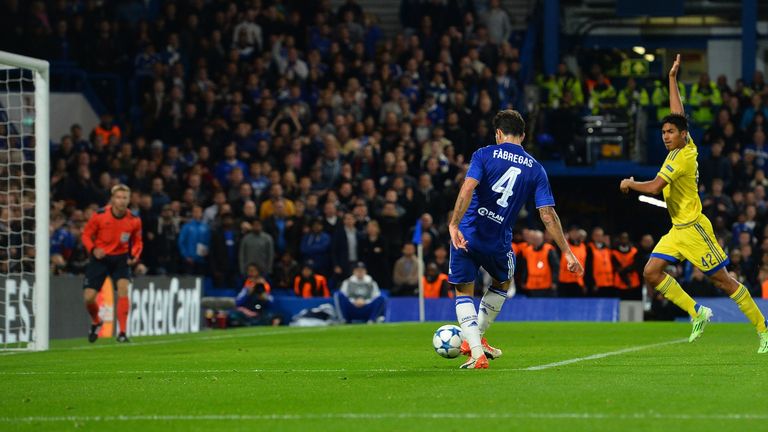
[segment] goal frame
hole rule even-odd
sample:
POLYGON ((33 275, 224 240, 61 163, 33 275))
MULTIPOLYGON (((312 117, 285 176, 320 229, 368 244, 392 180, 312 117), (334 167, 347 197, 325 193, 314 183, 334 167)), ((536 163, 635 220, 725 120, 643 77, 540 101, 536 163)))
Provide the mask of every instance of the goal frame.
POLYGON ((34 76, 35 124, 35 245, 35 279, 33 287, 33 301, 34 323, 29 344, 23 350, 45 351, 49 348, 50 304, 50 276, 49 265, 50 259, 49 244, 50 240, 48 234, 50 205, 49 112, 50 66, 48 61, 6 52, 0 50, 0 65, 32 71, 34 76))

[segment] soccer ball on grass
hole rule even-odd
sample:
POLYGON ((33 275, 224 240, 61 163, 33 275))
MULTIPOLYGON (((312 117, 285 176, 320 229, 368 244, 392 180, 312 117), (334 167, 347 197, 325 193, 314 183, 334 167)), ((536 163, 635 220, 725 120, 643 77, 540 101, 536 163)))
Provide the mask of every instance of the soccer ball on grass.
POLYGON ((455 325, 444 325, 437 329, 433 336, 433 346, 437 354, 446 358, 454 358, 459 356, 462 342, 462 332, 461 328, 455 325))

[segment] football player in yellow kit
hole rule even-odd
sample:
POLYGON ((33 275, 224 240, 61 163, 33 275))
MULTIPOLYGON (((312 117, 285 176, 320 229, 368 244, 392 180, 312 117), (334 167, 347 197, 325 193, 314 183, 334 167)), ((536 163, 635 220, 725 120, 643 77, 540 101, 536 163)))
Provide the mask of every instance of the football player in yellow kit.
POLYGON ((620 188, 625 194, 632 190, 644 194, 663 194, 673 225, 672 229, 660 239, 644 269, 644 279, 666 298, 691 315, 693 327, 689 342, 696 341, 713 315, 710 308, 696 303, 680 286, 676 280, 664 271, 667 265, 685 259, 703 271, 717 287, 729 295, 757 330, 760 340, 758 353, 768 353, 768 333, 764 316, 758 308, 746 287, 730 276, 725 267, 729 264, 729 259, 716 240, 710 220, 702 213, 702 206, 698 193, 698 179, 697 148, 688 132, 688 123, 677 86, 677 74, 680 64, 679 53, 669 73, 670 105, 671 113, 662 120, 662 138, 669 153, 655 179, 643 182, 636 181, 632 178, 622 180, 620 188))

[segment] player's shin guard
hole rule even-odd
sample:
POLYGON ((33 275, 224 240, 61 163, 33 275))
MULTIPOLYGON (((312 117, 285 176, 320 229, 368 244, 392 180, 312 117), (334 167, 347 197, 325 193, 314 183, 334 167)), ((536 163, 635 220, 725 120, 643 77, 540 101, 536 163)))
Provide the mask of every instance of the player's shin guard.
POLYGON ((481 299, 478 315, 478 328, 480 336, 482 337, 488 328, 493 322, 501 310, 504 303, 507 297, 507 292, 494 287, 490 287, 481 299))
POLYGON ((95 301, 91 303, 86 303, 86 308, 91 318, 91 322, 93 326, 94 325, 98 324, 100 319, 99 316, 99 306, 95 301))
POLYGON ((758 333, 766 331, 766 323, 763 315, 755 303, 749 292, 743 284, 739 284, 739 288, 730 296, 756 329, 758 333))
POLYGON ((125 333, 127 332, 127 321, 129 310, 129 300, 127 296, 118 297, 117 306, 117 316, 120 328, 120 332, 125 333))
POLYGON ((479 331, 478 318, 476 310, 471 296, 457 296, 455 300, 455 306, 458 321, 462 329, 463 335, 471 349, 473 358, 478 358, 484 354, 481 345, 481 337, 479 331))
POLYGON ((698 313, 696 310, 696 302, 685 292, 674 278, 667 274, 661 283, 654 288, 661 293, 664 297, 688 313, 692 317, 697 317, 698 313))

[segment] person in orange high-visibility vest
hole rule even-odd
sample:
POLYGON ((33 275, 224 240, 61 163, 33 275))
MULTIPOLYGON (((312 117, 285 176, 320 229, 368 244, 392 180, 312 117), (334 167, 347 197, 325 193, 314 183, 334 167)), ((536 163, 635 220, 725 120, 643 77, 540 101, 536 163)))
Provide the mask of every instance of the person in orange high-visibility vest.
MULTIPOLYGON (((563 255, 560 259, 559 274, 557 288, 559 297, 582 297, 586 295, 586 289, 584 281, 584 276, 567 271, 567 261, 563 255)), ((587 247, 580 233, 579 227, 574 225, 569 230, 567 236, 567 240, 574 254, 581 264, 585 266, 587 254, 587 247)))
POLYGON ((768 279, 766 279, 762 284, 762 298, 764 299, 768 299, 768 279))
POLYGON ((118 145, 121 138, 121 132, 120 127, 113 123, 113 116, 110 114, 102 114, 100 124, 95 127, 93 131, 93 134, 100 137, 103 145, 108 146, 112 137, 116 137, 118 145))
POLYGON ((603 296, 614 297, 618 295, 614 286, 614 272, 611 251, 604 230, 599 227, 595 227, 592 232, 592 240, 588 246, 585 274, 585 281, 588 287, 591 288, 591 293, 596 296, 603 296))
POLYGON ((316 273, 312 270, 314 263, 312 260, 307 260, 304 264, 299 275, 296 276, 294 280, 294 292, 298 297, 307 298, 330 298, 330 292, 328 288, 327 279, 322 275, 316 273))
POLYGON ((618 294, 622 299, 635 300, 641 300, 642 297, 640 289, 641 283, 636 261, 638 250, 630 243, 629 234, 626 232, 622 232, 619 237, 619 242, 611 252, 614 269, 614 287, 618 290, 618 294))
POLYGON ((429 263, 425 271, 425 275, 423 276, 424 296, 426 298, 454 297, 453 290, 449 289, 448 280, 448 275, 439 271, 439 267, 434 263, 429 263))
POLYGON ((525 295, 532 297, 550 297, 555 296, 556 283, 554 282, 558 279, 559 264, 555 248, 550 244, 544 242, 542 231, 533 231, 531 234, 531 244, 523 250, 521 258, 524 263, 521 267, 524 271, 522 288, 525 295))
MULTIPOLYGON (((520 260, 522 256, 522 251, 528 247, 529 231, 531 231, 527 229, 523 229, 522 231, 515 231, 513 234, 513 240, 511 246, 516 262, 520 260)), ((513 277, 514 283, 514 287, 518 287, 522 286, 522 272, 515 271, 513 277)), ((510 297, 514 294, 514 290, 513 293, 509 293, 510 297)))
POLYGON ((768 267, 763 266, 758 273, 758 280, 761 286, 761 298, 768 299, 768 267))

